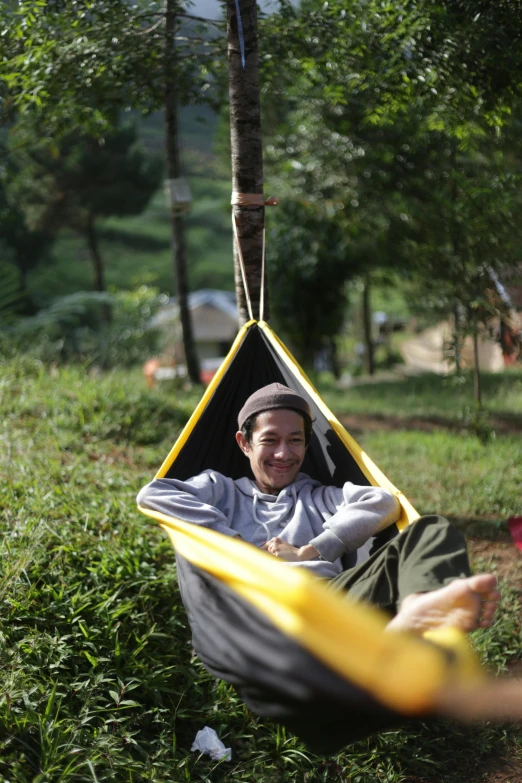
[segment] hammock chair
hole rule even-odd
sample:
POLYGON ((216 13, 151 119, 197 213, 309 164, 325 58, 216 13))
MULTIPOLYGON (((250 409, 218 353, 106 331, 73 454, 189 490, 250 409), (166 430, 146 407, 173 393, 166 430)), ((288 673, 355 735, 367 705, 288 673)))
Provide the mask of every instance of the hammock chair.
MULTIPOLYGON (((141 511, 159 522, 169 535, 177 553, 178 581, 192 631, 194 648, 208 671, 232 684, 252 712, 285 725, 317 753, 331 753, 365 735, 404 723, 410 718, 431 716, 436 692, 450 680, 462 683, 476 679, 477 672, 467 653, 446 639, 435 645, 406 634, 382 633, 388 619, 375 608, 359 604, 333 591, 304 569, 289 568, 272 556, 240 540, 141 507, 141 511)), ((393 486, 328 409, 289 352, 265 322, 252 320, 241 329, 230 351, 156 477, 186 479, 210 467, 233 478, 252 476, 249 463, 235 443, 237 415, 250 393, 271 382, 282 382, 308 399, 314 416, 313 435, 302 470, 324 484, 341 486, 347 481, 365 485, 380 485, 396 495, 403 509, 398 523, 377 536, 372 546, 377 547, 419 516, 403 494, 393 486)), ((345 567, 355 564, 355 555, 346 558, 345 567)))

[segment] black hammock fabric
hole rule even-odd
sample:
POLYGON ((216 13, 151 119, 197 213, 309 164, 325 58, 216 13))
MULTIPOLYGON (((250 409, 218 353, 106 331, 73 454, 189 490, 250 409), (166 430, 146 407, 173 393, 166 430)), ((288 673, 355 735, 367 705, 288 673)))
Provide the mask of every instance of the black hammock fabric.
MULTIPOLYGON (((228 571, 221 579, 177 553, 180 590, 192 630, 194 648, 205 666, 212 674, 232 684, 252 712, 283 724, 305 741, 312 751, 329 754, 365 735, 403 723, 409 712, 379 696, 379 688, 383 689, 383 674, 377 671, 371 687, 338 675, 313 648, 322 646, 317 641, 308 647, 300 643, 298 634, 285 633, 274 619, 278 611, 265 610, 263 602, 257 606, 227 582, 228 571)), ((248 326, 238 348, 232 350, 224 365, 225 371, 211 387, 156 476, 186 479, 210 468, 234 478, 251 475, 249 463, 236 445, 237 414, 250 394, 266 384, 279 381, 299 392, 309 401, 314 417, 313 434, 303 471, 325 484, 341 486, 347 481, 365 485, 379 483, 356 444, 352 454, 334 428, 321 401, 289 354, 268 327, 253 323, 248 326)), ((407 522, 416 517, 415 512, 397 490, 407 522)), ((374 548, 398 531, 392 527, 374 541, 374 548)), ((430 689, 436 677, 426 664, 424 677, 430 689)), ((447 655, 437 653, 434 672, 440 676, 439 658, 447 655)), ((171 533, 161 516, 147 510, 171 533)), ((236 540, 219 535, 230 548, 236 540)), ((190 526, 193 538, 199 536, 198 526, 190 526)), ((353 635, 365 638, 363 632, 353 627, 353 635)), ((283 590, 276 595, 285 609, 283 590)), ((337 657, 344 658, 343 647, 344 637, 337 657)), ((319 604, 318 611, 327 616, 326 608, 319 604)), ((395 692, 402 697, 402 680, 395 692)), ((355 564, 353 557, 345 563, 346 567, 355 564)), ((429 709, 420 709, 424 717, 429 716, 429 709)), ((363 643, 360 655, 364 659, 366 650, 363 643)))
POLYGON ((360 738, 375 732, 405 724, 405 716, 386 707, 362 688, 340 677, 300 645, 277 629, 269 620, 222 582, 194 566, 178 554, 176 559, 180 590, 191 628, 193 646, 205 667, 211 674, 233 685, 246 705, 253 713, 284 725, 301 739, 314 753, 331 754, 360 738))
POLYGON ((325 485, 341 486, 347 481, 362 485, 368 485, 369 481, 333 430, 330 424, 313 399, 286 363, 274 351, 262 330, 255 324, 249 328, 243 341, 206 407, 192 430, 190 437, 165 473, 165 477, 184 480, 207 469, 214 469, 234 479, 252 475, 249 462, 236 444, 237 416, 246 399, 257 389, 274 382, 280 382, 297 391, 308 400, 314 416, 313 435, 302 470, 325 485))

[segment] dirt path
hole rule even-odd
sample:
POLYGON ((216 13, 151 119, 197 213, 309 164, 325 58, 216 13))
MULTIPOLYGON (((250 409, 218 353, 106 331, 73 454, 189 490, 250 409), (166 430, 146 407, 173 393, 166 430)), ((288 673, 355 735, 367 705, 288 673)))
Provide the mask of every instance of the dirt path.
POLYGON ((501 541, 494 541, 477 538, 468 538, 470 557, 474 566, 481 570, 487 570, 488 565, 494 569, 498 575, 499 579, 503 580, 514 586, 522 592, 522 552, 519 551, 511 540, 501 541))
MULTIPOLYGON (((358 437, 362 432, 409 430, 414 430, 426 432, 431 432, 443 430, 457 432, 462 431, 465 427, 462 422, 450 421, 446 418, 433 416, 419 416, 407 417, 384 415, 353 414, 340 416, 340 421, 353 436, 358 437)), ((487 425, 498 434, 512 435, 517 433, 522 434, 522 416, 490 415, 487 425)))
MULTIPOLYGON (((522 552, 519 551, 511 540, 501 541, 493 541, 476 538, 472 538, 468 540, 471 561, 476 568, 482 570, 494 569, 500 580, 506 582, 520 590, 522 612, 522 552)), ((516 758, 509 759, 504 758, 491 760, 483 771, 483 783, 522 783, 522 759, 516 758)), ((522 678, 522 660, 509 667, 510 676, 522 678)))

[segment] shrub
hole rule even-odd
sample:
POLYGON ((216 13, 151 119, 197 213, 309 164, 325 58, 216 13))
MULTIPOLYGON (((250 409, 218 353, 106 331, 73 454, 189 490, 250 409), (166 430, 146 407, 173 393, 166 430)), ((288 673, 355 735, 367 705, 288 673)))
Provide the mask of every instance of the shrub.
POLYGON ((51 305, 34 316, 20 321, 7 332, 4 331, 5 352, 12 353, 12 346, 21 347, 46 363, 61 363, 70 361, 101 365, 105 368, 120 366, 129 366, 143 361, 157 351, 159 331, 150 327, 149 321, 166 298, 155 289, 142 286, 134 291, 92 292, 79 292, 56 299, 51 305), (112 317, 110 324, 106 324, 101 317, 101 307, 111 305, 112 317))

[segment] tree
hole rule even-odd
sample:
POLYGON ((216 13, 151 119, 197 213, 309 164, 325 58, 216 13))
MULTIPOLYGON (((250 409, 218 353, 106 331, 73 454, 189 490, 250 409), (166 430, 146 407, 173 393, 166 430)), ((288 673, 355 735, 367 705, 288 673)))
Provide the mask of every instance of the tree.
MULTIPOLYGON (((140 214, 159 185, 163 162, 157 157, 146 156, 136 139, 135 126, 128 124, 108 130, 102 140, 83 134, 73 133, 63 136, 57 143, 42 133, 42 127, 36 128, 31 122, 18 123, 11 141, 11 150, 19 170, 11 185, 11 193, 24 211, 28 228, 55 234, 67 226, 81 234, 86 240, 93 268, 95 291, 106 291, 104 264, 98 240, 97 223, 103 217, 140 214)), ((105 307, 105 318, 110 319, 109 308, 105 307)))
POLYGON ((266 288, 262 291, 263 284, 261 271, 262 263, 264 220, 263 172, 257 19, 257 0, 240 0, 238 4, 233 0, 227 0, 227 23, 231 148, 233 193, 240 194, 234 202, 233 211, 234 231, 239 239, 234 243, 236 289, 241 322, 246 322, 250 318, 245 295, 239 253, 241 252, 244 260, 246 283, 251 299, 252 315, 259 319, 261 294, 265 299, 264 317, 268 317, 268 302, 266 288), (247 203, 247 198, 251 200, 254 195, 253 203, 247 203))
POLYGON ((268 17, 262 30, 269 43, 270 58, 264 71, 270 80, 265 89, 278 98, 293 86, 311 95, 320 93, 325 104, 341 114, 349 114, 354 124, 391 125, 406 109, 417 112, 418 127, 427 131, 448 128, 462 141, 483 133, 483 125, 499 126, 509 114, 509 108, 522 86, 521 50, 522 46, 522 4, 520 0, 492 3, 487 0, 429 0, 413 3, 406 0, 385 4, 377 0, 303 0, 298 9, 284 3, 280 14, 268 17))
POLYGON ((359 270, 356 259, 349 258, 345 231, 339 216, 330 214, 320 205, 293 201, 279 207, 274 229, 270 233, 270 248, 277 248, 270 251, 270 275, 272 312, 278 328, 288 340, 299 362, 308 367, 313 366, 314 355, 324 350, 328 352, 334 372, 337 366, 336 337, 344 324, 347 305, 346 282, 356 276, 359 270))
POLYGON ((520 160, 517 167, 506 160, 506 150, 498 149, 489 154, 453 153, 451 163, 440 167, 423 199, 409 200, 410 217, 408 235, 401 240, 402 252, 411 256, 412 311, 430 313, 447 318, 450 313, 454 316, 454 351, 457 371, 459 367, 460 343, 465 335, 471 334, 475 346, 474 389, 477 406, 481 407, 481 391, 478 343, 480 336, 488 331, 493 317, 502 319, 509 311, 496 289, 496 280, 517 267, 522 259, 522 232, 515 217, 522 209, 520 160))
MULTIPOLYGON (((16 290, 17 310, 30 314, 34 309, 27 290, 27 275, 29 271, 48 258, 53 242, 53 237, 49 232, 38 230, 28 230, 26 225, 25 216, 15 195, 10 193, 9 185, 15 174, 12 159, 5 167, 0 178, 0 248, 5 268, 9 263, 17 272, 16 276, 17 280, 16 290)), ((13 276, 11 271, 8 276, 12 280, 13 276)), ((3 278, 7 274, 4 269, 3 278)))
MULTIPOLYGON (((166 160, 170 179, 179 178, 179 166, 176 106, 210 98, 210 73, 215 45, 203 20, 186 12, 185 3, 172 0, 146 0, 133 4, 120 0, 75 0, 23 0, 6 9, 0 39, 4 55, 1 60, 0 79, 4 121, 11 119, 13 111, 37 113, 55 133, 69 133, 71 128, 82 127, 101 137, 115 111, 130 107, 144 113, 164 109, 166 116, 166 160), (26 57, 29 46, 32 57, 26 57)), ((183 341, 188 370, 192 381, 199 382, 199 370, 187 300, 188 290, 183 216, 177 213, 172 220, 174 277, 183 327, 183 341)))
MULTIPOLYGON (((298 198, 314 207, 318 215, 322 214, 327 225, 334 223, 343 236, 340 246, 344 248, 346 270, 340 279, 354 281, 357 277, 362 284, 362 330, 365 348, 365 369, 370 375, 374 372, 373 349, 371 330, 370 293, 371 280, 377 270, 392 269, 398 273, 410 260, 398 253, 391 240, 392 227, 395 232, 402 226, 403 200, 397 187, 402 188, 400 166, 394 154, 410 136, 404 131, 400 133, 395 129, 396 140, 378 128, 369 128, 367 134, 351 132, 351 128, 329 120, 324 114, 322 102, 318 98, 291 112, 270 141, 268 159, 272 176, 278 191, 287 199, 298 198)), ((324 295, 330 302, 341 290, 337 277, 326 270, 320 285, 324 295)), ((308 245, 315 244, 317 225, 309 236, 308 245)))
MULTIPOLYGON (((271 139, 271 158, 283 193, 300 192, 304 198, 343 214, 352 255, 365 260, 368 272, 388 267, 419 279, 430 275, 435 288, 438 281, 467 279, 470 285, 467 296, 476 297, 484 259, 495 269, 517 262, 508 235, 514 227, 502 232, 503 253, 494 252, 492 245, 499 237, 498 223, 506 218, 502 200, 494 197, 508 168, 499 167, 499 153, 521 82, 521 31, 517 28, 508 49, 505 11, 487 9, 478 29, 468 3, 401 3, 385 5, 371 1, 320 3, 310 0, 297 11, 288 6, 265 23, 273 49, 264 71, 268 80, 265 101, 278 102, 283 121, 271 139), (478 53, 484 49, 488 27, 495 42, 505 42, 499 57, 486 57, 490 68, 481 67, 478 53), (418 229, 423 231, 426 252, 410 252, 409 240, 418 229), (458 209, 448 211, 458 180, 458 209), (467 249, 464 254, 452 247, 459 224, 459 244, 467 249), (501 16, 505 26, 496 29, 501 16), (468 160, 463 174, 462 166, 465 155, 468 160), (480 197, 481 193, 493 194, 493 198, 480 197)), ((507 3, 514 12, 520 3, 507 3)))

